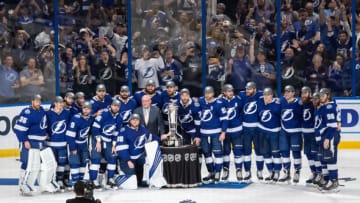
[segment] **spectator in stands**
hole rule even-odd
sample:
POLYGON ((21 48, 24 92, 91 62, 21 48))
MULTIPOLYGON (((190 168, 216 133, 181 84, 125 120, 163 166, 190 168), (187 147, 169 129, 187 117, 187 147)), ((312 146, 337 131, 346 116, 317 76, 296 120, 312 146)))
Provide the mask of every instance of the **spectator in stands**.
POLYGON ((32 52, 31 40, 30 36, 28 32, 24 30, 17 30, 15 37, 13 46, 11 52, 14 59, 14 61, 15 67, 17 71, 21 71, 24 66, 26 65, 28 57, 30 56, 34 56, 34 54, 32 52))
POLYGON ((314 92, 319 91, 321 88, 326 87, 327 77, 328 75, 326 69, 323 65, 322 63, 323 59, 319 54, 315 54, 313 57, 312 61, 312 65, 306 68, 304 73, 307 83, 306 85, 310 87, 314 92))
POLYGON ((332 92, 332 95, 337 96, 344 96, 345 87, 344 78, 344 73, 343 69, 344 69, 345 58, 342 54, 338 53, 336 56, 336 60, 333 63, 329 68, 328 73, 328 82, 327 87, 331 88, 332 92))
POLYGON ((87 99, 91 98, 94 91, 93 78, 92 74, 91 73, 91 69, 87 62, 87 57, 84 55, 79 55, 77 61, 74 57, 73 65, 74 75, 74 84, 73 86, 74 92, 83 92, 85 95, 86 99, 87 99))
POLYGON ((240 44, 241 45, 237 45, 236 49, 236 53, 235 57, 229 59, 228 65, 226 69, 226 73, 227 83, 228 83, 232 84, 235 90, 235 92, 238 92, 244 89, 246 83, 250 81, 252 77, 252 73, 251 69, 250 64, 252 64, 254 59, 250 59, 250 57, 246 54, 245 50, 245 46, 240 44))
POLYGON ((98 64, 95 67, 96 76, 98 81, 97 83, 101 83, 105 85, 106 87, 107 92, 111 95, 116 95, 118 91, 118 87, 121 85, 118 82, 118 78, 115 63, 112 57, 110 57, 107 49, 103 49, 101 52, 100 56, 100 60, 98 64))
POLYGON ((164 69, 164 62, 159 52, 156 52, 156 55, 151 56, 151 55, 150 51, 148 47, 144 46, 141 52, 142 52, 142 56, 141 58, 136 60, 135 63, 135 71, 137 71, 137 76, 138 88, 141 89, 145 88, 146 81, 149 80, 153 80, 155 83, 157 88, 159 87, 159 83, 158 74, 162 70, 164 69))
POLYGON ((27 66, 20 72, 20 80, 21 86, 20 90, 21 96, 24 100, 24 101, 28 101, 35 94, 41 94, 44 90, 44 86, 43 86, 45 83, 43 74, 41 70, 37 68, 36 60, 34 57, 30 57, 27 62, 27 66))
POLYGON ((168 81, 172 81, 177 85, 175 86, 179 86, 182 80, 182 67, 178 60, 174 59, 173 52, 173 50, 169 48, 165 50, 165 67, 161 72, 160 77, 161 75, 161 85, 163 89, 168 81))
POLYGON ((15 90, 20 87, 19 76, 17 72, 13 69, 13 60, 12 56, 9 55, 5 57, 4 65, 0 65, 0 103, 7 103, 16 102, 16 95, 15 90))

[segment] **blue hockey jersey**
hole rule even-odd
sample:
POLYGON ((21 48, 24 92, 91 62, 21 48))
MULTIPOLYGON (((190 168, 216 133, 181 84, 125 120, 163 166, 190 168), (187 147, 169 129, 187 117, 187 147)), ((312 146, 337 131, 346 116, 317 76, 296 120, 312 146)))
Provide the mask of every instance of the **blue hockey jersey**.
POLYGON ((302 115, 303 113, 302 122, 302 132, 305 133, 314 133, 315 118, 314 113, 315 109, 313 104, 310 100, 310 102, 303 103, 303 108, 302 115))
POLYGON ((322 139, 339 139, 340 135, 338 129, 338 122, 340 122, 340 117, 341 115, 338 107, 336 103, 332 101, 323 105, 322 110, 323 111, 320 111, 322 119, 323 119, 324 125, 326 125, 326 128, 323 134, 321 134, 322 139))
POLYGON ((80 106, 75 102, 72 104, 72 108, 71 106, 70 111, 72 116, 82 112, 82 107, 80 106))
POLYGON ((127 101, 124 101, 119 98, 121 97, 115 97, 121 104, 119 112, 124 124, 126 124, 128 123, 133 111, 136 109, 137 105, 137 103, 133 97, 129 97, 127 101))
POLYGON ((227 111, 224 103, 219 99, 215 99, 211 102, 206 102, 205 97, 200 97, 202 98, 199 98, 200 109, 199 113, 200 121, 200 132, 201 136, 219 136, 219 135, 222 131, 225 132, 228 126, 227 113, 227 111))
POLYGON ((112 142, 116 143, 117 139, 117 135, 122 126, 122 119, 119 113, 115 114, 112 113, 110 109, 105 109, 102 113, 102 114, 96 117, 92 127, 92 136, 95 137, 99 136, 103 142, 112 142))
POLYGON ((189 103, 186 105, 183 104, 181 100, 178 100, 176 104, 178 107, 178 122, 183 130, 190 135, 193 140, 195 137, 199 137, 199 128, 200 124, 199 111, 199 104, 194 103, 192 99, 190 99, 189 103))
POLYGON ((23 142, 27 141, 31 142, 32 146, 32 148, 39 148, 43 147, 39 145, 39 142, 44 142, 46 138, 47 122, 46 113, 42 107, 41 106, 39 110, 36 110, 31 107, 27 107, 20 112, 19 118, 16 122, 15 126, 14 127, 14 131, 19 141, 19 142, 23 142))
POLYGON ((71 119, 69 127, 66 133, 67 138, 67 142, 69 146, 70 151, 73 151, 77 149, 77 145, 78 146, 88 145, 87 144, 88 137, 90 133, 90 128, 92 125, 95 117, 91 116, 85 117, 80 114, 75 114, 71 119))
POLYGON ((254 95, 249 97, 247 96, 245 91, 241 91, 240 94, 240 96, 243 102, 243 128, 253 130, 257 128, 258 121, 257 110, 258 109, 257 105, 257 101, 261 98, 263 94, 262 91, 257 91, 254 95))
POLYGON ((227 111, 228 127, 226 130, 226 135, 231 135, 229 136, 235 135, 239 135, 239 134, 242 130, 242 115, 243 103, 242 99, 238 96, 234 96, 234 97, 230 99, 224 98, 226 97, 221 98, 221 100, 224 104, 226 108, 227 111))
POLYGON ((315 139, 317 143, 321 143, 319 142, 323 139, 321 137, 324 133, 326 129, 326 125, 325 122, 322 118, 322 112, 324 108, 324 107, 322 104, 320 107, 316 108, 314 108, 314 115, 315 119, 314 130, 315 139))
POLYGON ((171 103, 175 103, 179 101, 180 99, 180 95, 177 91, 173 96, 169 96, 166 90, 161 93, 161 103, 162 105, 161 110, 163 117, 164 123, 167 124, 168 122, 168 105, 171 103))
POLYGON ((301 124, 302 126, 302 103, 300 99, 295 97, 293 101, 289 102, 283 97, 280 99, 281 107, 281 126, 284 131, 288 133, 297 133, 302 131, 301 124))
POLYGON ((63 148, 67 146, 66 137, 66 131, 71 118, 71 114, 69 110, 63 110, 59 113, 57 113, 52 109, 50 109, 50 110, 46 112, 48 125, 47 131, 49 138, 48 142, 47 140, 47 145, 51 147, 58 148, 63 148))
POLYGON ((145 144, 148 142, 156 140, 159 141, 159 140, 158 136, 154 135, 153 135, 142 125, 140 125, 137 129, 133 128, 128 125, 122 127, 119 133, 117 140, 116 150, 118 155, 120 158, 120 160, 126 161, 131 160, 135 160, 142 156, 145 152, 145 144))
POLYGON ((94 114, 100 110, 105 109, 107 109, 111 104, 113 99, 112 98, 109 94, 106 94, 103 101, 99 100, 95 95, 90 101, 92 104, 92 114, 94 114))
MULTIPOLYGON (((162 100, 161 97, 161 93, 160 91, 156 91, 154 95, 151 96, 152 104, 153 105, 157 106, 160 110, 162 105, 161 100, 162 100)), ((141 100, 143 95, 144 96, 146 93, 143 91, 138 91, 134 94, 134 98, 136 101, 138 106, 141 106, 142 105, 141 100)))
POLYGON ((280 124, 281 116, 281 107, 280 102, 278 98, 273 98, 272 102, 268 104, 265 104, 264 100, 260 99, 258 102, 258 116, 259 120, 258 127, 259 131, 265 133, 275 133, 280 132, 281 128, 281 122, 280 124))

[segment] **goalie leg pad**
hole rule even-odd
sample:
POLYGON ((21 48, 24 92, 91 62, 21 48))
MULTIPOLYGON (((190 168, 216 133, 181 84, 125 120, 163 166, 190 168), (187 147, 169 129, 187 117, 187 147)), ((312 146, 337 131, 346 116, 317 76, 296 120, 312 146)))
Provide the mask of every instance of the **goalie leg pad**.
POLYGON ((154 188, 160 188, 166 185, 167 183, 164 177, 163 176, 163 161, 160 149, 158 142, 154 141, 145 144, 146 157, 146 161, 149 165, 149 167, 144 167, 144 173, 147 174, 148 179, 149 187, 154 188))
POLYGON ((118 186, 119 188, 124 189, 137 189, 137 179, 136 175, 130 175, 122 174, 124 175, 119 175, 115 178, 115 182, 118 186))
POLYGON ((41 169, 39 179, 39 186, 41 187, 42 191, 52 192, 56 192, 59 188, 59 186, 56 181, 55 177, 56 173, 57 165, 54 155, 51 149, 49 148, 45 148, 44 150, 40 151, 41 163, 41 169))
MULTIPOLYGON (((35 185, 36 180, 39 174, 40 168, 40 150, 38 149, 32 149, 26 150, 28 149, 21 149, 26 151, 22 152, 27 154, 26 166, 26 170, 24 174, 22 174, 22 178, 20 181, 20 189, 22 193, 26 195, 33 192, 36 192, 35 185)), ((23 159, 25 158, 24 156, 23 159)))

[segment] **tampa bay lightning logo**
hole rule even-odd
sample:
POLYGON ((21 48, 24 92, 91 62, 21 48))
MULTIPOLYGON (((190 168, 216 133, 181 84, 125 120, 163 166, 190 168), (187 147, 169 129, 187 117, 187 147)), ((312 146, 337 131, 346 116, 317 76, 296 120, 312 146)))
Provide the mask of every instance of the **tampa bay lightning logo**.
POLYGON ((282 43, 281 48, 281 52, 284 52, 285 51, 288 46, 289 48, 290 43, 289 40, 286 40, 282 43))
POLYGON ((86 127, 86 128, 81 129, 79 133, 80 138, 84 138, 83 139, 87 137, 90 130, 90 127, 86 127))
POLYGON ((283 80, 284 79, 288 79, 292 77, 295 73, 295 71, 294 67, 290 66, 289 68, 288 66, 282 75, 283 80))
POLYGON ((79 83, 83 85, 86 85, 88 81, 88 75, 84 75, 80 76, 80 78, 79 83))
POLYGON ((271 112, 269 111, 271 110, 264 110, 261 114, 261 121, 265 123, 271 120, 272 116, 271 112))
POLYGON ((147 67, 144 72, 143 77, 143 78, 147 79, 145 78, 149 78, 153 77, 154 73, 155 73, 153 68, 151 67, 147 67))
POLYGON ((105 125, 103 128, 103 134, 107 136, 112 136, 114 131, 116 127, 114 124, 107 124, 109 125, 105 125))
POLYGON ((165 83, 169 81, 172 81, 172 77, 168 75, 167 75, 163 77, 162 78, 162 79, 165 83))
POLYGON ((101 70, 99 74, 99 78, 103 80, 109 80, 112 76, 113 75, 112 71, 110 67, 108 67, 106 68, 101 70))
POLYGON ((14 82, 15 81, 17 77, 15 73, 11 72, 9 74, 8 72, 5 76, 5 79, 10 82, 14 82))
POLYGON ((47 128, 47 120, 46 116, 43 116, 43 117, 40 123, 40 129, 44 130, 45 129, 47 128))
POLYGON ((162 108, 162 112, 165 114, 168 114, 168 109, 169 103, 165 103, 162 108))
POLYGON ((303 120, 306 121, 310 120, 311 118, 311 114, 310 109, 304 109, 303 114, 303 120))
POLYGON ((65 132, 66 128, 66 124, 65 120, 62 120, 55 122, 51 125, 51 129, 53 134, 61 134, 65 132))
POLYGON ((207 122, 211 120, 213 116, 211 110, 209 109, 207 109, 202 112, 201 121, 206 122, 207 122))
POLYGON ((247 115, 251 114, 254 114, 257 110, 257 106, 256 101, 251 101, 253 102, 246 103, 244 106, 244 114, 249 114, 247 115))
POLYGON ((121 112, 120 115, 122 119, 124 122, 128 122, 130 118, 130 117, 132 114, 131 110, 128 110, 121 112))
POLYGON ((144 134, 136 138, 136 140, 134 142, 134 147, 135 149, 139 149, 143 148, 146 142, 146 135, 144 134))
POLYGON ((316 116, 315 119, 315 129, 318 129, 320 126, 322 122, 322 118, 318 116, 316 116))
POLYGON ((315 8, 319 6, 320 2, 320 0, 314 0, 313 3, 313 7, 315 8))
POLYGON ((185 123, 189 123, 193 121, 193 118, 191 114, 189 112, 188 114, 180 115, 179 118, 179 122, 184 124, 185 123))
POLYGON ((294 116, 293 111, 292 109, 285 109, 282 113, 282 117, 281 117, 283 121, 287 121, 291 120, 294 116))
POLYGON ((232 119, 236 118, 237 114, 236 111, 236 107, 232 107, 230 108, 229 108, 227 112, 227 116, 229 120, 234 120, 232 119))

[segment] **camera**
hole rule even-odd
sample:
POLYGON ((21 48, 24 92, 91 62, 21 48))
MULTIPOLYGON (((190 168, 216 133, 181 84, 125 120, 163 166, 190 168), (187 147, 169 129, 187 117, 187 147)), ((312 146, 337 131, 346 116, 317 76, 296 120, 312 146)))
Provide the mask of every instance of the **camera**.
POLYGON ((89 182, 88 182, 85 184, 84 197, 91 200, 95 200, 94 195, 94 185, 93 185, 89 182))

